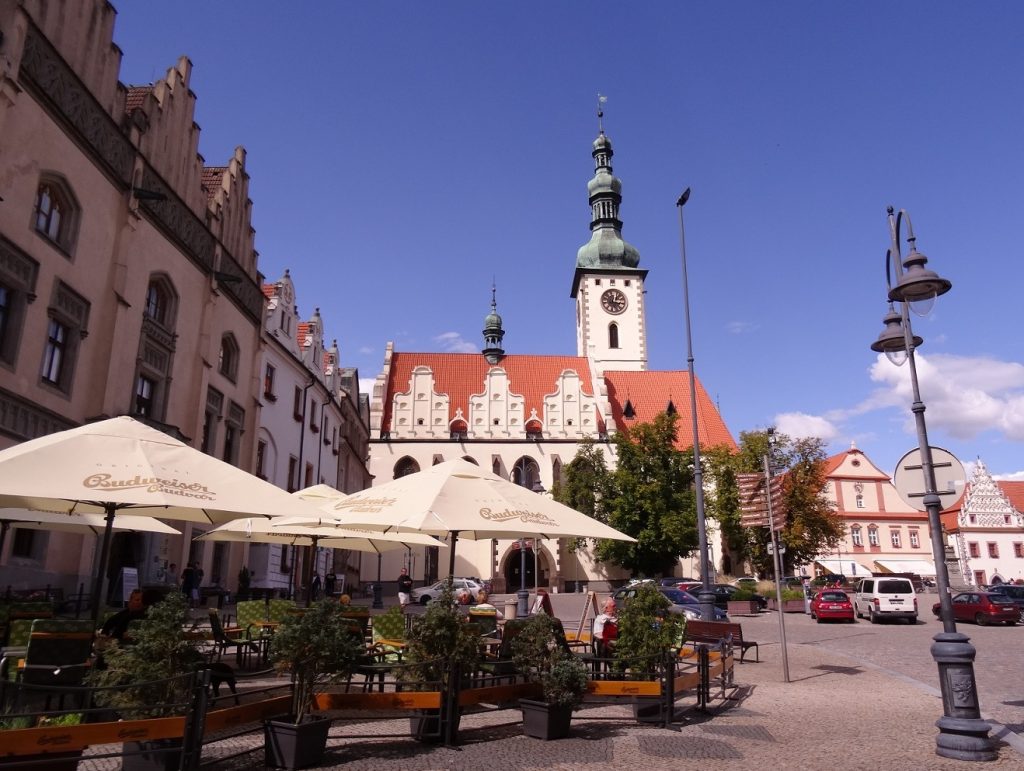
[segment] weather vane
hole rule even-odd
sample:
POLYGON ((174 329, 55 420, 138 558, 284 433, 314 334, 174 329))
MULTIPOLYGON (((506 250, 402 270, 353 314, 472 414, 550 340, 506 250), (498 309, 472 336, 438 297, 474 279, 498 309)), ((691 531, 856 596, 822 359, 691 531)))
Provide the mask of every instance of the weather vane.
POLYGON ((597 115, 599 122, 599 133, 604 135, 603 124, 603 116, 604 114, 602 105, 607 102, 607 97, 598 93, 598 104, 597 115))

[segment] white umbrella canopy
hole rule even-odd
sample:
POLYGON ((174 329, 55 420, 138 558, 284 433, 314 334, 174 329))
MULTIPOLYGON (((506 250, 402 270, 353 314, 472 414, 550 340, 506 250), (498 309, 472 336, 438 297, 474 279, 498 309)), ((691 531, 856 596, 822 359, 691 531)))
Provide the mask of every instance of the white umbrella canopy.
POLYGON ((431 536, 420 533, 387 533, 326 526, 275 525, 277 518, 265 519, 238 519, 217 527, 195 538, 199 540, 264 543, 298 546, 316 546, 379 553, 412 545, 441 546, 440 542, 431 536))
POLYGON ((302 512, 311 505, 248 473, 193 448, 130 417, 118 417, 33 439, 0 452, 0 505, 35 510, 104 514, 106 526, 102 550, 93 587, 94 614, 98 613, 113 521, 117 513, 129 508, 133 513, 151 513, 166 518, 219 524, 244 516, 266 516, 302 512))
MULTIPOLYGON (((6 527, 56 531, 77 532, 90 531, 98 535, 105 529, 105 516, 100 514, 75 514, 41 511, 30 511, 22 509, 0 509, 0 527, 6 527)), ((148 532, 172 535, 181 535, 180 531, 152 517, 133 515, 120 515, 115 520, 112 529, 122 531, 148 532)))
MULTIPOLYGON (((464 459, 455 459, 321 505, 318 523, 402 533, 415 532, 450 536, 452 550, 450 560, 453 569, 455 543, 459 537, 471 540, 528 536, 545 538, 588 537, 631 541, 635 539, 554 500, 506 480, 464 459)), ((276 527, 315 521, 304 517, 283 517, 275 520, 276 527)))

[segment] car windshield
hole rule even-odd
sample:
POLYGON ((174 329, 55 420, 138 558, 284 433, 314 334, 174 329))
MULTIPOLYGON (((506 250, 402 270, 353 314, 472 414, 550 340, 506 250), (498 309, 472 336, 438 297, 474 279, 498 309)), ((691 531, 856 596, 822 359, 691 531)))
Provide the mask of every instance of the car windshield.
POLYGON ((843 592, 823 592, 820 596, 822 601, 839 602, 848 600, 848 596, 843 592))

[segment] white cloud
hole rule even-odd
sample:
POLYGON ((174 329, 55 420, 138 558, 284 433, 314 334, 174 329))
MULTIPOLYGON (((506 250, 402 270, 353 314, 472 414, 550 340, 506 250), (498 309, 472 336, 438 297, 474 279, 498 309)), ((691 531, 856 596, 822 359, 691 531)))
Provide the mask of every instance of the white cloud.
POLYGON ((358 353, 363 355, 367 355, 372 353, 376 350, 372 347, 368 346, 363 346, 358 349, 358 353))
POLYGON ((827 442, 836 438, 839 432, 836 426, 825 417, 796 412, 782 413, 775 416, 775 425, 778 431, 793 438, 817 437, 827 442))
MULTIPOLYGON (((972 439, 987 431, 994 431, 1013 441, 1024 441, 1024 365, 985 357, 971 357, 943 354, 924 356, 918 353, 916 357, 921 396, 926 406, 929 427, 939 428, 960 439, 972 439)), ((907 423, 912 425, 913 417, 908 411, 913 399, 908 366, 895 367, 881 354, 870 369, 870 378, 880 386, 863 402, 850 412, 856 414, 892 407, 908 409, 907 423)))
POLYGON ((478 346, 474 343, 469 342, 463 339, 459 333, 455 332, 447 332, 435 337, 434 341, 441 346, 444 352, 471 353, 475 353, 479 351, 478 346))
POLYGON ((750 322, 735 320, 736 321, 731 321, 726 324, 726 330, 731 333, 738 335, 753 331, 759 328, 758 324, 750 322))
POLYGON ((1002 481, 1024 481, 1024 471, 1018 471, 1004 474, 993 475, 994 479, 1002 481))

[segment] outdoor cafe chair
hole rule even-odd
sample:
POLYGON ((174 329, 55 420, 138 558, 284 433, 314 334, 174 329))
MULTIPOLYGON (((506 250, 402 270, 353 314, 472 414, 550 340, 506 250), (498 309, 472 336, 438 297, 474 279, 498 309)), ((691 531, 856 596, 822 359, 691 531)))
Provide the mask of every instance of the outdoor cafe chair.
MULTIPOLYGON (((16 678, 19 686, 54 686, 71 687, 80 686, 90 667, 95 631, 92 620, 49 619, 37 619, 32 622, 30 635, 23 659, 18 660, 16 678)), ((52 694, 46 696, 46 708, 49 708, 52 694)), ((63 707, 63 693, 60 698, 60 706, 63 707)), ((19 688, 19 693, 25 689, 19 688)))
POLYGON ((481 630, 481 635, 485 637, 499 637, 499 632, 497 610, 493 608, 481 608, 473 606, 469 608, 468 615, 469 622, 477 624, 481 630))
POLYGON ((218 662, 222 659, 224 652, 232 648, 236 651, 236 661, 239 666, 245 666, 253 653, 261 653, 260 648, 257 643, 247 638, 242 629, 236 627, 230 628, 224 627, 216 610, 211 608, 208 614, 213 635, 214 651, 218 662))

